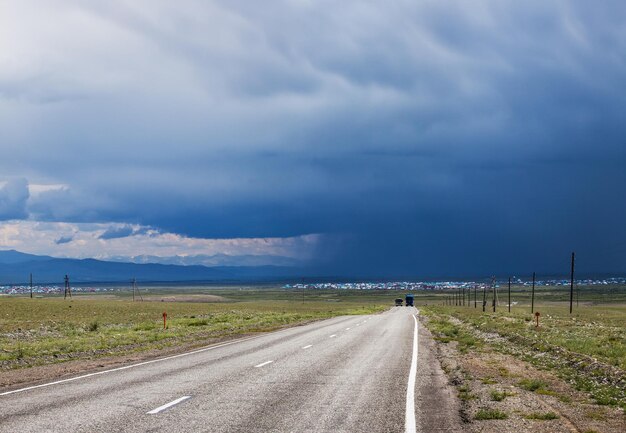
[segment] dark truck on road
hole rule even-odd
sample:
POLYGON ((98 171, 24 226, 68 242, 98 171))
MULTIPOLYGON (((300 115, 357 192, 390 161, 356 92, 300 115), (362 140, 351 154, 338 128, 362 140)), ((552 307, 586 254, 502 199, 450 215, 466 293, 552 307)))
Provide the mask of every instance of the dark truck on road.
POLYGON ((407 294, 405 297, 405 304, 407 307, 412 306, 414 306, 414 296, 411 294, 407 294))
POLYGON ((395 306, 402 306, 403 304, 403 299, 401 298, 396 298, 395 301, 395 306))

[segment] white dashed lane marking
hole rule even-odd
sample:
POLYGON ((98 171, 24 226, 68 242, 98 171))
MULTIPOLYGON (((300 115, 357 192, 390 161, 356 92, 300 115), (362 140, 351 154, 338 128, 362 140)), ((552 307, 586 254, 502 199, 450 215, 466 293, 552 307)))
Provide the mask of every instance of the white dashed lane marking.
POLYGON ((183 396, 171 402, 152 410, 146 413, 149 414, 156 414, 182 402, 191 398, 191 396, 183 396))

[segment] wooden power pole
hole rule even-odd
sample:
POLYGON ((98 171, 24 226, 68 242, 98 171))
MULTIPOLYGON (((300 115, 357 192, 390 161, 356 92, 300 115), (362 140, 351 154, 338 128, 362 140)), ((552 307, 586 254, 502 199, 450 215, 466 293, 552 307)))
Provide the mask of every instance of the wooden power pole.
POLYGON ((534 313, 534 303, 535 285, 535 280, 536 276, 534 271, 533 273, 532 280, 532 284, 531 303, 531 313, 534 313))
POLYGON ((133 298, 133 302, 135 302, 136 294, 138 295, 141 301, 143 301, 143 299, 141 294, 139 291, 138 286, 137 288, 136 278, 133 278, 132 283, 132 287, 133 293, 132 291, 133 298))
POLYGON ((510 314, 511 310, 511 277, 509 277, 508 282, 508 311, 510 314))
POLYGON ((492 288, 493 298, 492 303, 493 311, 495 314, 496 310, 497 298, 497 293, 496 280, 495 276, 493 277, 492 278, 492 288))
POLYGON ((571 257, 571 268, 570 289, 570 314, 572 314, 573 310, 573 302, 574 284, 574 280, 575 260, 575 252, 572 252, 571 257))
POLYGON ((486 284, 487 283, 483 284, 483 296, 482 307, 482 311, 485 312, 486 306, 486 284))
POLYGON ((69 277, 66 273, 65 278, 65 282, 64 299, 68 297, 68 295, 71 299, 71 289, 70 284, 69 277))

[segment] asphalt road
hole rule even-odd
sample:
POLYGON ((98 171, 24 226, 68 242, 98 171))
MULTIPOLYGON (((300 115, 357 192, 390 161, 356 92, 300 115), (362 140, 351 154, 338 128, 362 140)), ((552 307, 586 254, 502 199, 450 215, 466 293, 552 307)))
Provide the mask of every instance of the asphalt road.
POLYGON ((421 432, 460 431, 455 400, 434 357, 432 337, 414 318, 418 311, 413 308, 397 307, 382 314, 367 316, 345 316, 214 346, 188 353, 27 388, 0 392, 0 432, 347 432, 421 432))

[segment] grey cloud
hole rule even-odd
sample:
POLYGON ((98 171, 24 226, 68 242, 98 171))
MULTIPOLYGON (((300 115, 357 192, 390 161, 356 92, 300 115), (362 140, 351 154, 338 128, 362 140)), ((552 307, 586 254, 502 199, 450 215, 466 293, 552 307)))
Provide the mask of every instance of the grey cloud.
POLYGON ((72 242, 74 238, 73 236, 63 236, 54 241, 58 245, 65 244, 72 242))
POLYGON ((127 226, 114 226, 107 229, 104 233, 99 236, 99 239, 104 239, 102 240, 121 238, 127 237, 133 235, 134 233, 132 226, 125 225, 127 226))
POLYGON ((0 220, 18 219, 27 218, 26 204, 29 197, 28 184, 25 178, 10 179, 0 190, 0 220))

